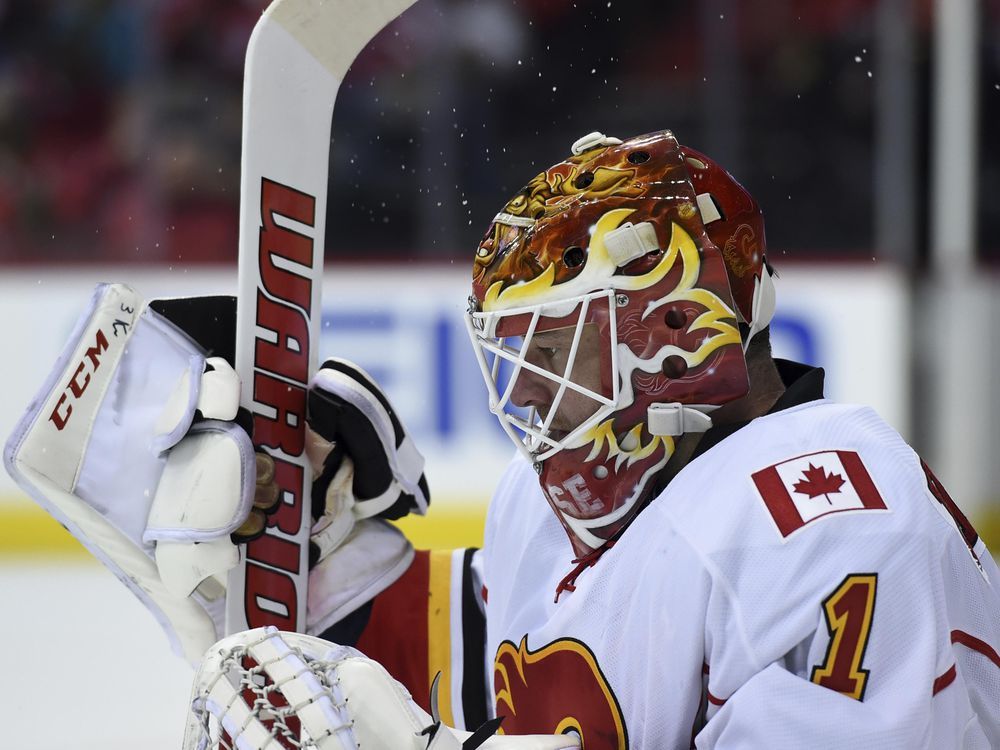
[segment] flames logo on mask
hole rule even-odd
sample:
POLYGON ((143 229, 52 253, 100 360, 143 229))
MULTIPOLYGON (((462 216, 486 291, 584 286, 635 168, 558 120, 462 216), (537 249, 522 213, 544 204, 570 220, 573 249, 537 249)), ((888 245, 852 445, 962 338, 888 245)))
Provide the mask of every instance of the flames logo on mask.
POLYGON ((536 651, 529 650, 526 635, 518 646, 509 641, 501 642, 494 664, 494 681, 497 717, 504 717, 501 733, 516 735, 529 734, 561 734, 572 730, 579 734, 583 747, 589 750, 625 750, 628 746, 628 735, 619 703, 602 672, 594 655, 584 643, 574 639, 560 639, 536 651))
MULTIPOLYGON (((674 224, 670 246, 662 261, 652 272, 641 277, 629 277, 633 284, 619 286, 628 290, 656 285, 679 263, 682 272, 675 287, 658 299, 650 301, 637 317, 635 329, 644 330, 642 322, 665 306, 678 303, 692 303, 704 309, 686 328, 687 333, 706 331, 705 335, 697 341, 697 348, 691 350, 675 345, 665 345, 646 357, 637 356, 628 342, 629 332, 627 321, 623 321, 623 341, 617 344, 623 385, 622 404, 631 403, 633 374, 639 379, 643 373, 651 376, 660 373, 663 360, 669 356, 681 357, 688 369, 699 366, 721 347, 741 343, 740 335, 735 323, 735 313, 719 296, 708 290, 696 287, 701 265, 696 245, 690 235, 679 225, 674 224)), ((620 444, 615 432, 615 419, 611 418, 597 425, 567 447, 574 448, 593 446, 584 461, 590 463, 601 455, 603 446, 607 446, 607 457, 616 459, 616 470, 626 461, 628 466, 652 455, 662 445, 668 459, 673 452, 674 440, 668 437, 652 436, 646 444, 642 443, 642 421, 624 433, 624 438, 620 444)), ((645 391, 653 396, 669 382, 665 379, 656 380, 651 378, 645 383, 645 391)), ((596 249, 592 243, 592 257, 600 257, 598 252, 604 250, 603 243, 598 243, 596 249)))

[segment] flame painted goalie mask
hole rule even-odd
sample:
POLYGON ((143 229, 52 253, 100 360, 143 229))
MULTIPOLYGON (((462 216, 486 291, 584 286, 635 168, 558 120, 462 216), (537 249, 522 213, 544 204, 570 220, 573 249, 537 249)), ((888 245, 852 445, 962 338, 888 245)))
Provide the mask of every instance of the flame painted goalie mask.
POLYGON ((595 132, 573 145, 573 156, 538 175, 498 213, 477 251, 467 325, 490 392, 490 408, 539 475, 541 487, 580 557, 604 544, 630 522, 652 488, 652 479, 671 457, 679 434, 709 429, 713 410, 748 393, 748 378, 739 325, 745 323, 746 340, 766 326, 773 311, 773 289, 764 262, 765 245, 761 212, 749 194, 724 170, 703 155, 680 146, 669 130, 622 142, 595 132))

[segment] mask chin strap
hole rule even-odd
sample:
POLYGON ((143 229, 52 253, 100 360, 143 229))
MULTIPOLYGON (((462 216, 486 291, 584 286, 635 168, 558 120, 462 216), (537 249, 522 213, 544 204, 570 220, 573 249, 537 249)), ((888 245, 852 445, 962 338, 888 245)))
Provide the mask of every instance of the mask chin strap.
POLYGON ((704 432, 711 428, 713 423, 709 413, 719 407, 715 405, 688 405, 677 403, 656 403, 649 406, 647 410, 647 428, 652 435, 675 437, 685 433, 704 432))

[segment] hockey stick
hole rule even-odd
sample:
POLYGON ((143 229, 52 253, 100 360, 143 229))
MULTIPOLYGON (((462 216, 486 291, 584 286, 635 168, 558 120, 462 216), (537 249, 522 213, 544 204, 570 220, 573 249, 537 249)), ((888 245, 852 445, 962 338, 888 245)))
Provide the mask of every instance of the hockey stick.
POLYGON ((236 367, 242 382, 241 405, 253 412, 254 444, 274 456, 283 505, 270 519, 264 536, 246 546, 240 565, 229 575, 226 609, 226 633, 267 625, 304 633, 309 540, 311 471, 305 452, 306 392, 310 375, 317 369, 321 314, 321 293, 331 119, 337 90, 355 57, 380 29, 416 0, 274 0, 262 15, 251 36, 245 63, 237 321, 236 367))

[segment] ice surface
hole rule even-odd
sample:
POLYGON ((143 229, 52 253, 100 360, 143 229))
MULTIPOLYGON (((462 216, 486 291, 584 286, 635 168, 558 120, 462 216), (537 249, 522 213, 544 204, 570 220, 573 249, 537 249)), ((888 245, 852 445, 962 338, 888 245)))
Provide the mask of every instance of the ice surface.
POLYGON ((0 696, 9 716, 18 717, 5 726, 3 746, 28 750, 128 750, 139 747, 148 750, 180 750, 193 670, 181 659, 174 656, 160 627, 132 594, 95 561, 48 564, 22 557, 0 561, 0 587, 4 601, 0 633, 3 637, 5 670, 0 696))

